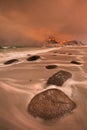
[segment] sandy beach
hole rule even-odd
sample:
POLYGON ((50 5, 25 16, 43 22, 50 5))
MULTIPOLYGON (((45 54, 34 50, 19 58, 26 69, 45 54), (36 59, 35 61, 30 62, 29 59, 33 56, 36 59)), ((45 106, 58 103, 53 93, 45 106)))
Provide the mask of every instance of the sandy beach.
POLYGON ((87 122, 86 124, 87 119, 86 115, 87 111, 87 100, 86 102, 87 94, 87 46, 80 46, 76 47, 75 46, 71 47, 61 47, 47 48, 43 48, 36 50, 26 50, 20 51, 22 50, 16 51, 15 49, 14 54, 12 51, 0 52, 0 130, 87 130, 87 122), (27 107, 32 98, 36 95, 36 94, 50 88, 57 88, 64 92, 71 99, 77 104, 77 108, 70 114, 63 117, 55 122, 48 122, 41 120, 39 120, 31 116, 27 111, 27 107), (72 74, 72 78, 68 80, 64 83, 62 87, 60 87, 52 85, 45 89, 45 85, 49 77, 55 73, 59 71, 60 70, 65 70, 71 73, 72 74), (40 59, 33 61, 27 61, 27 58, 33 55, 39 55, 40 59), (17 60, 19 61, 9 65, 5 65, 4 62, 14 58, 19 59, 17 60), (47 69, 46 66, 48 65, 57 65, 57 67, 53 69, 47 69), (82 64, 76 65, 78 64, 72 64, 71 61, 77 61, 82 64))

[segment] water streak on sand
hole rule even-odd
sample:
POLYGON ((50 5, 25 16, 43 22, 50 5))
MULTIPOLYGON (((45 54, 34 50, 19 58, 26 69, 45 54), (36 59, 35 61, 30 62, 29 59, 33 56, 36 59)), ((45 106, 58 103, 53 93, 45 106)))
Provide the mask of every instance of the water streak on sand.
POLYGON ((15 49, 15 52, 11 52, 3 53, 4 52, 0 53, 0 61, 8 60, 12 58, 22 58, 27 56, 27 54, 34 55, 42 53, 45 53, 53 50, 60 49, 60 46, 59 48, 56 47, 52 48, 44 49, 36 50, 28 51, 30 50, 26 51, 20 52, 22 51, 17 52, 15 49))
MULTIPOLYGON (((61 61, 60 65, 57 61, 55 63, 63 69, 68 71, 72 73, 72 78, 68 80, 64 83, 62 87, 60 87, 52 85, 47 88, 47 89, 54 88, 60 89, 62 91, 72 99, 76 102, 77 106, 76 110, 70 114, 56 121, 48 122, 38 119, 34 118, 27 113, 27 107, 31 99, 37 94, 45 90, 45 84, 44 80, 45 78, 45 82, 53 73, 61 69, 59 67, 55 70, 46 70, 44 64, 40 68, 41 63, 37 64, 37 62, 34 63, 35 66, 32 67, 32 64, 28 64, 27 66, 23 64, 19 64, 19 68, 17 68, 15 64, 14 68, 12 65, 11 67, 7 66, 5 68, 1 67, 0 70, 0 130, 49 130, 66 130, 64 129, 71 130, 87 130, 87 115, 86 117, 87 109, 87 100, 86 102, 87 96, 87 74, 83 68, 82 68, 86 62, 86 58, 85 60, 80 56, 80 58, 82 65, 64 64, 61 61), (31 81, 31 77, 32 77, 35 82, 31 81), (74 66, 77 70, 78 71, 74 71, 74 66), (79 75, 80 77, 83 80, 79 80, 79 75), (33 68, 37 66, 39 67, 34 69, 33 68), (22 78, 21 75, 26 75, 22 78), (35 76, 36 72, 37 74, 35 78, 35 76)), ((26 57, 26 54, 30 52, 24 52, 23 55, 22 55, 18 53, 16 55, 18 59, 21 56, 26 57)), ((10 55, 5 59, 5 57, 0 60, 1 62, 4 61, 4 60, 15 57, 10 55)), ((44 50, 40 50, 39 53, 48 52, 48 49, 44 50)), ((54 50, 54 48, 50 48, 50 51, 54 50)), ((79 55, 83 55, 84 54, 79 52, 79 55)), ((35 53, 31 51, 31 54, 37 54, 35 53)), ((81 50, 84 52, 84 49, 81 50)), ((78 58, 78 54, 76 57, 78 58)))

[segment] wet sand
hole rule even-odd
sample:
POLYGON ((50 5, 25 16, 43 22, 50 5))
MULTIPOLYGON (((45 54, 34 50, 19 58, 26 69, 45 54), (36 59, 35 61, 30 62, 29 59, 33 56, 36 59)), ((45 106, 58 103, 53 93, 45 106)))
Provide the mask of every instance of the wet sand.
POLYGON ((72 47, 54 48, 46 49, 36 50, 25 51, 25 50, 12 53, 13 52, 9 53, 7 51, 4 55, 2 51, 0 54, 0 130, 53 130, 66 130, 64 129, 71 130, 87 130, 87 115, 86 117, 87 109, 87 100, 86 102, 87 94, 87 48, 86 46, 84 47, 72 47), (51 88, 56 87, 61 90, 65 93, 77 104, 77 108, 70 114, 66 115, 60 119, 53 121, 49 122, 34 118, 27 112, 27 107, 31 99, 38 93, 44 90, 45 90, 45 84, 48 78, 52 75, 62 69, 72 73, 72 78, 65 82, 63 86, 63 87, 60 88, 52 85, 47 88, 51 88), (27 61, 26 59, 29 57, 28 54, 32 55, 36 54, 40 56, 41 58, 35 61, 27 61), (4 65, 3 63, 7 60, 13 59, 11 58, 16 58, 20 61, 18 63, 14 63, 10 65, 4 65), (47 64, 48 65, 57 65, 58 67, 54 69, 46 69, 47 64), (72 59, 81 63, 81 65, 71 64, 72 59))

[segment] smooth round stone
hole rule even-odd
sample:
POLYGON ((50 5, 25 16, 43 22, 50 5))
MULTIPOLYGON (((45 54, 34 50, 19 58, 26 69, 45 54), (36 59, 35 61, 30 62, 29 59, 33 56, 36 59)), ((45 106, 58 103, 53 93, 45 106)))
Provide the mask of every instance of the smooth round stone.
POLYGON ((62 86, 64 83, 66 81, 73 76, 72 75, 70 72, 62 70, 59 71, 51 76, 52 77, 49 77, 46 84, 49 85, 53 85, 62 86))
POLYGON ((67 113, 70 113, 76 106, 76 104, 66 95, 61 90, 55 89, 49 89, 47 90, 42 92, 38 94, 33 98, 29 104, 27 109, 28 111, 32 116, 41 118, 45 120, 50 120, 58 118, 62 116, 67 113))
POLYGON ((3 63, 6 65, 11 64, 15 62, 18 62, 18 59, 13 59, 9 60, 3 63))
POLYGON ((81 65, 81 63, 77 61, 71 61, 72 65, 73 64, 81 65))
POLYGON ((34 61, 40 59, 40 56, 36 55, 35 55, 33 56, 32 56, 28 58, 27 57, 27 61, 34 61))
POLYGON ((54 69, 58 67, 57 65, 48 65, 47 64, 46 69, 54 69))

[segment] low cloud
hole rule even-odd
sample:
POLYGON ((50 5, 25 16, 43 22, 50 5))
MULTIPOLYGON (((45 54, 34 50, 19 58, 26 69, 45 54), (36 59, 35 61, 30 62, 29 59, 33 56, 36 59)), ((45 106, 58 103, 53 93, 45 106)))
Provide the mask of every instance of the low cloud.
POLYGON ((43 40, 48 35, 53 34, 62 39, 66 39, 70 38, 75 39, 81 39, 86 41, 87 29, 87 19, 86 15, 87 9, 87 1, 85 0, 84 1, 80 0, 66 0, 68 1, 62 0, 61 1, 55 0, 43 0, 45 1, 37 0, 0 0, 0 38, 11 39, 18 39, 16 38, 23 39, 30 39, 30 41, 41 40, 43 40))

